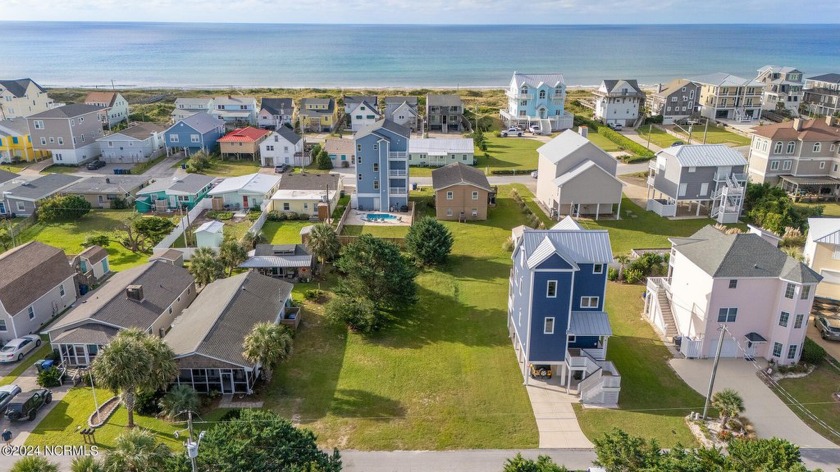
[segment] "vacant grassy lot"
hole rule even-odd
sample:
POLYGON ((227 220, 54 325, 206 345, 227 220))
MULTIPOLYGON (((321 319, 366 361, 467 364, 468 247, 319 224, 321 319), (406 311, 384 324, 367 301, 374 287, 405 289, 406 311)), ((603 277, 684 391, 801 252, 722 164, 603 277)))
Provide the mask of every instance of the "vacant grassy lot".
POLYGON ((357 236, 363 234, 371 234, 377 237, 390 238, 396 238, 405 237, 408 232, 409 226, 386 226, 364 225, 345 225, 343 228, 342 235, 353 236, 357 236))
POLYGON ((595 131, 590 130, 587 136, 590 141, 597 146, 606 152, 617 152, 622 150, 617 144, 603 136, 599 134, 595 131))
POLYGON ((303 227, 314 224, 308 221, 303 221, 295 220, 293 221, 283 221, 279 222, 267 221, 261 230, 265 237, 267 242, 271 244, 296 244, 301 243, 300 231, 303 227))
MULTIPOLYGON (((488 143, 488 148, 486 153, 475 148, 475 167, 482 170, 507 170, 528 171, 537 169, 538 156, 536 149, 543 145, 543 142, 527 137, 496 137, 491 133, 485 133, 488 143)), ((434 168, 424 167, 410 167, 410 176, 430 176, 434 168)))
POLYGON ((256 160, 243 159, 239 160, 230 159, 226 160, 214 159, 211 167, 202 173, 213 176, 224 177, 233 177, 255 173, 259 172, 260 162, 256 160))
MULTIPOLYGON (((64 249, 68 255, 80 253, 83 249, 82 243, 89 234, 96 233, 103 233, 108 234, 120 228, 122 223, 131 215, 131 210, 93 210, 77 221, 48 224, 38 223, 23 231, 18 237, 18 244, 34 240, 64 249)), ((117 243, 112 243, 107 249, 109 256, 109 265, 112 270, 117 271, 138 265, 147 261, 148 255, 132 253, 117 243)))
POLYGON ((43 174, 49 174, 53 173, 64 174, 70 174, 81 171, 86 170, 84 166, 55 165, 51 165, 40 172, 43 174))
MULTIPOLYGON (((637 128, 638 135, 643 139, 647 140, 650 135, 650 140, 651 144, 664 148, 669 147, 675 142, 679 140, 679 139, 667 133, 658 127, 641 126, 643 127, 637 128)), ((696 135, 692 136, 696 138, 696 135)))
POLYGON ((263 395, 267 407, 289 416, 299 414, 303 426, 317 432, 321 446, 366 449, 524 448, 537 446, 536 426, 505 326, 509 255, 500 247, 513 227, 524 222, 512 200, 503 195, 488 222, 463 224, 445 223, 454 233, 455 245, 450 262, 439 270, 424 270, 418 278, 420 301, 392 326, 372 336, 362 336, 326 323, 320 315, 323 306, 308 302, 291 361, 279 369, 271 386, 263 395))
MULTIPOLYGON (((779 381, 779 385, 805 407, 809 411, 836 430, 840 430, 840 403, 833 399, 832 395, 840 389, 840 369, 829 364, 824 364, 816 368, 812 374, 802 378, 792 379, 784 379, 779 381)), ((840 445, 840 438, 834 435, 813 420, 796 407, 791 407, 791 410, 813 429, 828 439, 840 445)))
MULTIPOLYGON (((725 144, 733 146, 745 146, 751 143, 750 138, 728 131, 723 127, 716 126, 712 123, 709 123, 705 141, 706 144, 725 144)), ((695 125, 692 129, 691 135, 693 144, 703 143, 704 129, 704 125, 695 125)), ((685 137, 684 141, 688 143, 688 138, 687 127, 683 125, 682 129, 675 126, 672 129, 685 137)))

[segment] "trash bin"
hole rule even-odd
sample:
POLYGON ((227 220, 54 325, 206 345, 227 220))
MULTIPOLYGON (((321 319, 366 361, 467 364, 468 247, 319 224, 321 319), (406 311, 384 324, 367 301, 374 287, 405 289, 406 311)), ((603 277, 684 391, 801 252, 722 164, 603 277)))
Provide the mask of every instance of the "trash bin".
POLYGON ((187 164, 185 163, 183 164, 181 164, 181 169, 185 169, 187 168, 187 164))
POLYGON ((414 181, 411 185, 413 191, 416 191, 418 187, 418 184, 415 182, 414 181))

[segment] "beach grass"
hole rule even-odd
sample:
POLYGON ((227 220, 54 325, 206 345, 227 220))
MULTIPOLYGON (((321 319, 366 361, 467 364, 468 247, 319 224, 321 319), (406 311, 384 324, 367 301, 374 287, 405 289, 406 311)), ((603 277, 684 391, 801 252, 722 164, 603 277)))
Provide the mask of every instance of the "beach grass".
MULTIPOLYGON (((702 143, 705 135, 705 144, 725 144, 731 146, 748 146, 751 142, 750 138, 727 130, 722 126, 718 126, 713 123, 709 123, 707 131, 702 124, 695 125, 692 129, 691 138, 693 144, 702 143)), ((685 138, 682 140, 688 143, 688 135, 686 126, 682 128, 674 126, 670 128, 685 138)))

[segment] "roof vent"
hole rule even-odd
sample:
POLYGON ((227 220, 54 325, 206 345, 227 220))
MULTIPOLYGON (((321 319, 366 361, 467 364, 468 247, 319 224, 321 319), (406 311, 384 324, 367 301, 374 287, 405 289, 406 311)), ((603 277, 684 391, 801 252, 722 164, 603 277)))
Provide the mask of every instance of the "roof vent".
POLYGON ((133 300, 138 302, 142 302, 144 300, 144 296, 143 289, 142 285, 128 285, 126 288, 126 295, 128 299, 133 300))

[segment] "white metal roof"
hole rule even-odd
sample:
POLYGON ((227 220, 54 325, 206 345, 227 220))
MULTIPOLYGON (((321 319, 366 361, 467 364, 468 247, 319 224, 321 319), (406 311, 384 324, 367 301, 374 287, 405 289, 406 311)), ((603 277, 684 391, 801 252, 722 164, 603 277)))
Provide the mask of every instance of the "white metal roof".
POLYGON ((604 230, 533 230, 525 227, 522 237, 522 247, 530 265, 537 262, 540 258, 544 259, 551 254, 556 253, 568 261, 575 263, 610 263, 613 259, 608 232, 604 230), (531 256, 536 254, 540 256, 532 260, 531 256))
POLYGON ((565 84, 565 79, 563 75, 559 73, 539 74, 527 74, 515 72, 513 76, 517 86, 521 86, 523 83, 535 88, 544 83, 552 87, 556 87, 559 83, 561 85, 565 84))
POLYGON ((809 228, 807 237, 809 241, 819 242, 833 244, 840 244, 840 218, 808 218, 808 225, 809 228))
POLYGON ((660 153, 672 156, 677 159, 680 165, 684 167, 734 166, 746 166, 747 162, 743 155, 737 151, 723 144, 707 144, 705 145, 688 145, 676 146, 663 149, 660 153))
POLYGON ((538 154, 546 157, 553 163, 557 163, 563 158, 569 155, 591 142, 588 139, 571 130, 567 130, 562 133, 537 149, 538 154))
POLYGON ((210 191, 209 195, 214 196, 234 192, 241 192, 255 194, 264 195, 271 191, 277 184, 281 180, 281 176, 257 173, 237 177, 227 178, 223 180, 210 191))
POLYGON ((572 311, 570 321, 569 328, 567 334, 578 336, 611 336, 612 332, 607 312, 597 311, 572 311))
POLYGON ((738 86, 764 86, 761 82, 752 79, 748 79, 725 73, 719 72, 696 77, 691 80, 700 84, 729 87, 738 86))
MULTIPOLYGON (((309 190, 302 190, 280 189, 271 197, 271 200, 277 200, 281 201, 290 200, 305 200, 309 201, 314 200, 321 200, 324 196, 324 191, 315 189, 309 190)), ((329 190, 329 199, 332 201, 336 193, 336 190, 329 190)))
POLYGON ((578 224, 572 217, 568 215, 550 229, 554 230, 581 230, 584 228, 578 224))
POLYGON ((474 145, 472 139, 464 138, 413 138, 409 140, 409 153, 424 153, 428 154, 443 153, 474 153, 474 145))
POLYGON ((212 233, 218 233, 223 231, 224 225, 222 222, 214 220, 211 221, 207 221, 196 229, 195 233, 205 232, 212 233))

